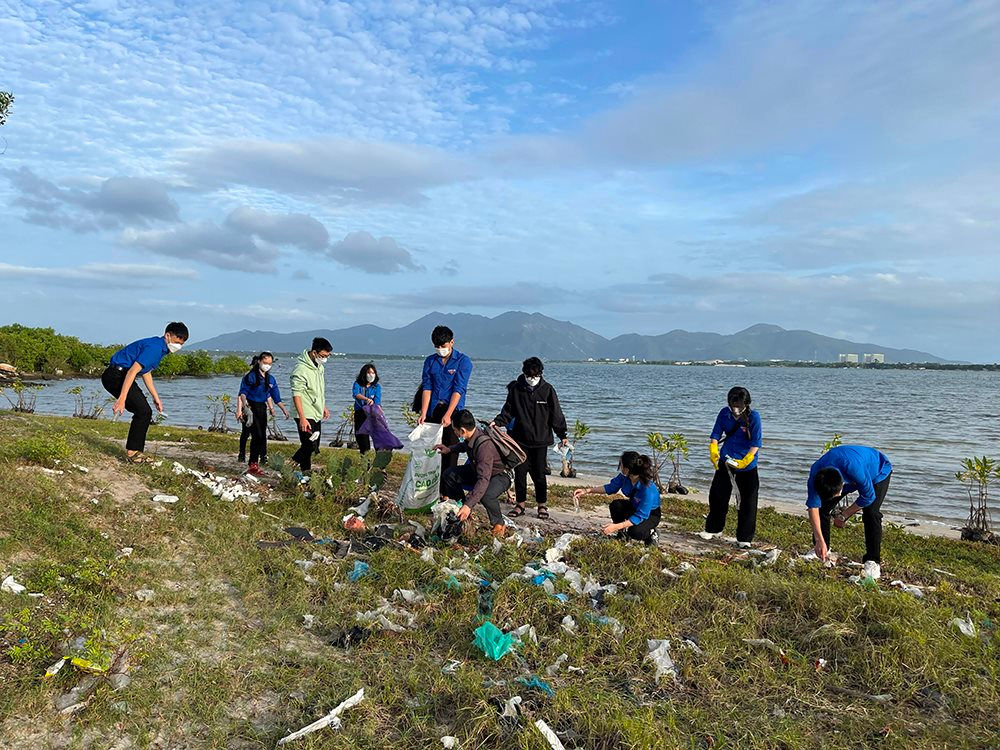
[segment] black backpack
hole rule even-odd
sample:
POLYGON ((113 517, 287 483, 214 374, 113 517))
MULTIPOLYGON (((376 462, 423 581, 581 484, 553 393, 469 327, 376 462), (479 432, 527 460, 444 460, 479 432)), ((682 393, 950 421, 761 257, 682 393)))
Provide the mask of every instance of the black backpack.
POLYGON ((520 445, 505 431, 486 422, 480 421, 480 426, 486 437, 492 440, 498 451, 504 470, 511 471, 525 462, 527 458, 526 454, 520 445))

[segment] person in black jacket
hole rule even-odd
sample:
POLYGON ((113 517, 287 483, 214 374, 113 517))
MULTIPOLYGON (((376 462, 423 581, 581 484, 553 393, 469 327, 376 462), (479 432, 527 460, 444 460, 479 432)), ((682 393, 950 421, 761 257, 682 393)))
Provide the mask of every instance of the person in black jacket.
POLYGON ((516 504, 509 516, 518 517, 525 513, 527 477, 530 473, 535 490, 538 518, 548 519, 546 466, 548 448, 553 444, 553 431, 564 446, 568 444, 567 423, 553 386, 543 379, 543 362, 537 357, 530 357, 523 362, 522 375, 507 385, 508 391, 505 403, 493 424, 509 429, 511 435, 526 453, 527 460, 515 469, 514 481, 516 504))

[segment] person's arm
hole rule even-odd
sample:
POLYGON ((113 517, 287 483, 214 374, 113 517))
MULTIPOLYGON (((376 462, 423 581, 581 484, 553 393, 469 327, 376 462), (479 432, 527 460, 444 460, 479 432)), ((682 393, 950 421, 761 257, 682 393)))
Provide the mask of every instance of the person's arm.
POLYGON ((352 385, 352 392, 353 398, 362 404, 366 402, 367 399, 364 393, 364 389, 356 382, 352 385))
POLYGON ((125 403, 127 395, 139 372, 143 368, 139 362, 135 362, 128 370, 124 379, 121 391, 113 406, 113 413, 120 416, 125 410, 125 403))
POLYGON ((241 392, 238 395, 236 406, 236 418, 238 421, 242 421, 243 410, 245 407, 248 408, 245 397, 241 388, 241 392))
POLYGON ((454 391, 451 396, 449 402, 448 407, 445 413, 442 417, 441 423, 443 427, 448 427, 451 423, 451 418, 463 394, 454 391))
POLYGON ((739 469, 743 469, 750 465, 754 460, 762 444, 762 436, 761 421, 759 415, 755 412, 751 412, 749 431, 750 447, 748 451, 741 459, 734 462, 734 468, 739 469))
POLYGON ((298 417, 299 430, 305 433, 310 433, 312 429, 308 419, 304 415, 304 410, 301 396, 296 394, 293 397, 293 401, 298 417))
POLYGON ((550 427, 564 446, 568 444, 568 433, 567 422, 556 392, 550 385, 550 404, 550 427))
POLYGON ((508 387, 507 397, 500 411, 494 419, 493 424, 502 427, 506 427, 510 422, 513 417, 513 389, 508 387))
POLYGON ((723 431, 723 417, 725 410, 722 410, 717 416, 710 437, 710 443, 709 447, 710 459, 716 470, 718 471, 720 455, 719 441, 722 437, 723 431))
POLYGON ((156 390, 151 372, 147 372, 141 376, 145 385, 153 400, 158 412, 163 413, 163 405, 156 390))
POLYGON ((574 497, 578 499, 589 494, 601 494, 608 495, 616 493, 618 490, 616 489, 611 492, 607 490, 608 485, 600 485, 592 487, 579 488, 574 491, 574 497))
POLYGON ((449 400, 448 407, 442 419, 442 425, 446 427, 450 425, 452 416, 458 404, 466 394, 473 366, 471 361, 468 357, 464 357, 457 367, 457 370, 453 384, 453 390, 449 400))
POLYGON ((381 405, 382 391, 381 384, 375 384, 375 392, 372 401, 373 405, 381 405))
POLYGON ((736 469, 743 469, 750 465, 753 461, 759 449, 756 445, 750 448, 748 452, 744 455, 742 459, 737 460, 731 458, 727 460, 727 464, 736 469))
POLYGON ((820 508, 816 507, 809 507, 808 511, 810 523, 812 527, 814 539, 814 549, 816 554, 820 559, 825 561, 828 555, 828 549, 822 534, 820 519, 820 508))

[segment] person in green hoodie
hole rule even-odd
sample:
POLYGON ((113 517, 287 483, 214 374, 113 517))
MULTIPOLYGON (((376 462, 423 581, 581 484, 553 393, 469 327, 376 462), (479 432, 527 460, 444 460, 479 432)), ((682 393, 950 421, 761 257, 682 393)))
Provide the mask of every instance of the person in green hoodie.
POLYGON ((325 403, 325 365, 332 350, 332 344, 325 338, 318 337, 313 339, 311 349, 303 352, 298 358, 291 375, 292 398, 296 414, 298 432, 301 445, 292 458, 300 467, 303 472, 311 471, 312 455, 319 452, 322 421, 329 418, 330 413, 325 403))

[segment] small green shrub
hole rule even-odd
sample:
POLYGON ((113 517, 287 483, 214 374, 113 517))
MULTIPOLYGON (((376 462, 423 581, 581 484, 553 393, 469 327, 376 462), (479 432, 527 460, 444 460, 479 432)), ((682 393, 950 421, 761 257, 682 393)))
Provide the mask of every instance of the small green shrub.
POLYGON ((0 457, 9 460, 19 460, 52 468, 56 463, 69 457, 71 451, 65 434, 49 434, 47 435, 38 435, 22 438, 14 441, 0 450, 0 457))

